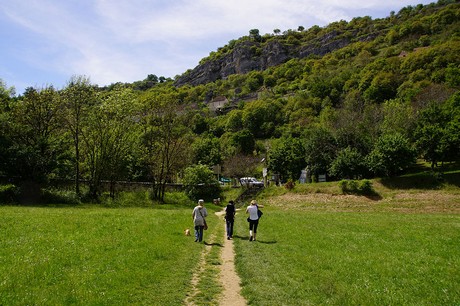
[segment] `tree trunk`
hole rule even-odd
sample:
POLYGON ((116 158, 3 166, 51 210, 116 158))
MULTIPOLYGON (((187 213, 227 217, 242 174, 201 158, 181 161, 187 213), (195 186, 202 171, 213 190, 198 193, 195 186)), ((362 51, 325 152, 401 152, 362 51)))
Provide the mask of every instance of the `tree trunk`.
POLYGON ((76 166, 75 181, 75 191, 78 197, 79 195, 80 197, 80 176, 79 157, 79 146, 78 135, 75 139, 76 166))

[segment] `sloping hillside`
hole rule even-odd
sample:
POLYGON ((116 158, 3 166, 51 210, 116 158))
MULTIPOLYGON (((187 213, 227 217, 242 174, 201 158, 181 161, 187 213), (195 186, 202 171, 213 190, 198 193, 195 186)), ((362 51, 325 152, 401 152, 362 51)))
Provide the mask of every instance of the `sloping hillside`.
POLYGON ((224 79, 233 74, 243 74, 253 71, 263 71, 271 67, 282 64, 292 59, 317 58, 352 45, 357 45, 361 42, 372 42, 374 53, 390 45, 409 51, 418 45, 409 46, 404 44, 415 39, 419 41, 418 46, 428 46, 439 41, 434 41, 428 37, 442 33, 445 39, 451 35, 458 35, 458 23, 459 17, 458 10, 459 4, 449 3, 455 1, 439 1, 437 5, 433 4, 425 6, 421 5, 405 7, 396 14, 391 12, 387 18, 374 20, 370 17, 357 17, 349 22, 343 21, 334 22, 323 28, 316 26, 309 29, 289 30, 280 35, 272 34, 259 35, 258 30, 251 30, 250 35, 232 41, 228 44, 201 61, 200 65, 185 73, 176 80, 175 85, 180 86, 187 84, 194 86, 224 79))

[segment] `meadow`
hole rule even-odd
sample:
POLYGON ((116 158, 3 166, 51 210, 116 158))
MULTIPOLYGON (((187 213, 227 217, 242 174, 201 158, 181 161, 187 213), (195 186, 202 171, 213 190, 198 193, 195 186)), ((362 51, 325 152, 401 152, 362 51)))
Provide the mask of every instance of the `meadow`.
MULTIPOLYGON (((458 186, 441 189, 396 189, 377 184, 377 196, 369 197, 339 194, 336 182, 298 186, 288 193, 284 187, 270 187, 258 195, 259 202, 265 205, 256 242, 249 242, 244 206, 237 214, 234 239, 236 268, 241 278, 242 294, 251 305, 458 305, 460 301, 460 197, 458 186)), ((184 236, 183 229, 192 227, 191 213, 194 203, 185 204, 108 208, 97 206, 38 207, 0 206, 0 305, 181 305, 187 300, 199 305, 216 305, 222 288, 218 278, 224 225, 223 219, 212 214, 223 208, 208 204, 210 227, 205 236, 208 252, 203 244, 193 243, 193 237, 184 236), (194 275, 202 269, 194 292, 190 292, 194 275)), ((226 197, 236 197, 234 189, 226 197)))
MULTIPOLYGON (((160 209, 146 208, 119 208, 113 209, 97 207, 68 207, 64 208, 0 206, 0 305, 180 305, 190 289, 190 281, 204 245, 193 244, 193 237, 185 237, 183 231, 186 227, 191 227, 191 207, 175 207, 163 204, 160 209)), ((212 226, 215 220, 210 220, 212 226)))
POLYGON ((251 305, 460 305, 460 194, 458 186, 452 185, 431 189, 395 189, 376 181, 376 193, 370 197, 341 194, 334 183, 315 184, 298 186, 290 192, 272 188, 266 189, 260 197, 259 204, 265 204, 263 217, 260 221, 257 242, 248 242, 248 226, 244 214, 237 218, 235 243, 237 270, 242 279, 243 294, 251 305))
POLYGON ((453 305, 457 305, 460 301, 460 215, 436 215, 416 214, 404 215, 397 213, 364 213, 298 212, 267 209, 260 223, 257 243, 247 241, 247 226, 242 219, 237 223, 236 260, 239 273, 243 280, 243 295, 247 297, 250 305, 453 305))

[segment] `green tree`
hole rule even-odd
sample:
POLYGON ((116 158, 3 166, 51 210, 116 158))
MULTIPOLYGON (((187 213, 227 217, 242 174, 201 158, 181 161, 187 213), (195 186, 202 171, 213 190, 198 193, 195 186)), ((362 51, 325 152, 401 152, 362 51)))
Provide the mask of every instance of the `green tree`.
POLYGON ((209 166, 220 164, 222 160, 220 149, 220 143, 219 138, 215 137, 211 135, 207 135, 209 136, 200 137, 195 140, 192 145, 192 162, 195 164, 201 164, 209 166))
POLYGON ((96 92, 94 87, 90 82, 89 78, 82 76, 73 76, 69 81, 67 85, 61 93, 60 101, 63 114, 63 121, 73 140, 75 176, 75 190, 78 196, 81 194, 80 186, 81 174, 81 138, 83 134, 85 126, 87 126, 85 121, 96 102, 96 92))
POLYGON ((348 148, 343 149, 338 152, 337 156, 332 163, 329 171, 330 175, 340 179, 357 179, 363 177, 367 171, 364 157, 362 155, 356 148, 346 147, 348 148))
POLYGON ((367 157, 368 168, 377 175, 392 176, 400 174, 415 163, 416 157, 415 151, 410 143, 408 138, 400 134, 396 133, 397 134, 387 134, 380 137, 376 143, 372 152, 367 157))
POLYGON ((282 180, 289 180, 287 179, 297 180, 300 176, 301 170, 306 167, 305 154, 305 149, 300 139, 291 137, 282 138, 273 142, 273 146, 269 152, 268 161, 268 169, 273 172, 280 174, 282 180))
POLYGON ((179 102, 173 94, 162 94, 154 91, 145 93, 141 98, 142 108, 141 126, 142 130, 141 141, 145 163, 149 167, 151 179, 153 184, 152 190, 153 198, 163 203, 165 192, 166 184, 174 180, 175 175, 181 171, 187 164, 189 157, 189 145, 191 142, 191 133, 186 114, 179 112, 179 102))
POLYGON ((217 198, 221 196, 221 191, 220 184, 214 176, 213 172, 207 166, 199 164, 201 165, 195 165, 188 167, 184 170, 183 182, 186 194, 191 199, 196 200, 200 199, 211 200, 217 198))
POLYGON ((253 134, 247 129, 242 130, 235 133, 232 133, 231 140, 230 142, 233 147, 235 147, 237 152, 240 152, 244 154, 251 154, 254 150, 255 146, 255 142, 253 134))
POLYGON ((260 33, 259 29, 251 29, 249 32, 249 37, 256 41, 260 41, 261 39, 260 33))
POLYGON ((456 87, 456 88, 460 87, 460 66, 452 63, 450 63, 446 69, 445 75, 446 81, 447 84, 452 87, 456 87))
POLYGON ((88 172, 91 197, 97 199, 101 192, 102 180, 106 180, 110 182, 110 195, 113 199, 115 195, 115 182, 123 178, 127 179, 129 162, 133 152, 137 147, 138 124, 133 120, 138 113, 137 105, 134 94, 131 89, 125 89, 118 87, 106 94, 100 94, 98 98, 101 102, 94 106, 92 111, 88 116, 88 125, 82 138, 84 143, 83 155, 85 156, 85 166, 88 172))
POLYGON ((12 142, 12 147, 10 148, 14 154, 14 160, 11 161, 15 168, 15 173, 26 180, 32 180, 38 182, 43 182, 47 180, 49 175, 58 168, 58 160, 65 149, 63 138, 59 136, 60 129, 59 112, 60 111, 57 103, 57 91, 51 86, 41 89, 27 88, 22 99, 17 100, 11 104, 10 119, 11 119, 10 130, 12 142))
POLYGON ((415 125, 414 113, 410 103, 403 102, 398 100, 387 100, 383 105, 383 114, 384 118, 382 124, 382 130, 384 134, 399 133, 408 136, 412 133, 415 125))
POLYGON ((312 130, 308 132, 305 138, 305 150, 306 162, 314 175, 326 174, 332 163, 335 158, 337 150, 337 143, 331 132, 323 128, 318 128, 312 130))
POLYGON ((395 98, 399 84, 399 82, 394 74, 389 72, 379 72, 373 79, 369 87, 365 91, 363 96, 368 100, 378 102, 383 102, 387 100, 395 98))
POLYGON ((460 137, 459 127, 460 115, 459 107, 460 103, 460 94, 457 93, 450 98, 447 103, 442 104, 432 103, 426 108, 420 111, 415 130, 414 135, 415 142, 418 152, 423 158, 431 163, 431 167, 434 169, 438 162, 452 161, 459 159, 460 143, 459 141, 460 137))
POLYGON ((242 120, 242 116, 243 112, 240 110, 232 110, 227 116, 226 124, 225 126, 225 130, 231 132, 236 132, 242 129, 242 125, 243 125, 242 120))
POLYGON ((12 145, 12 140, 9 134, 10 127, 12 122, 11 115, 11 104, 13 100, 14 88, 8 88, 5 82, 0 78, 0 175, 9 175, 11 169, 13 164, 11 161, 15 154, 10 149, 12 145))
POLYGON ((192 126, 192 131, 196 134, 202 134, 208 131, 209 129, 209 124, 205 116, 202 115, 198 113, 197 113, 192 117, 191 128, 192 126))
POLYGON ((277 101, 267 100, 258 100, 253 102, 252 102, 245 107, 242 114, 242 121, 243 127, 247 129, 257 138, 267 138, 271 137, 275 129, 276 125, 282 123, 281 116, 282 105, 277 101))

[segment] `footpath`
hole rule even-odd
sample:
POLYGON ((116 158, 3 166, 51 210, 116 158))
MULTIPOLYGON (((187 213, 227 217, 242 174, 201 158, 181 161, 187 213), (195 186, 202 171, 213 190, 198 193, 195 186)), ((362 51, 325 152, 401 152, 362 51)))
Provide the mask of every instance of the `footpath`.
MULTIPOLYGON (((222 250, 221 259, 222 261, 220 277, 220 281, 224 288, 222 297, 220 301, 219 305, 224 306, 246 306, 246 300, 241 296, 240 291, 241 293, 240 279, 237 273, 236 273, 234 260, 235 256, 233 244, 233 240, 226 240, 226 231, 224 231, 224 245, 222 250)), ((219 217, 223 216, 225 212, 216 213, 219 217)), ((224 227, 226 226, 224 222, 224 227)))
MULTIPOLYGON (((221 262, 218 280, 223 289, 219 300, 218 305, 223 306, 246 306, 247 304, 246 300, 241 295, 241 288, 240 284, 241 280, 236 272, 235 265, 235 255, 234 251, 233 240, 227 240, 225 228, 225 222, 223 222, 224 230, 223 232, 224 236, 221 252, 221 262)), ((196 296, 199 295, 198 285, 200 281, 200 278, 204 271, 206 264, 206 258, 215 244, 206 244, 199 260, 199 266, 192 278, 191 285, 192 288, 184 302, 184 304, 189 306, 198 305, 194 301, 196 296)), ((224 210, 216 213, 219 219, 222 219, 225 213, 224 210)), ((208 241, 214 241, 216 236, 215 234, 211 234, 208 241)))

